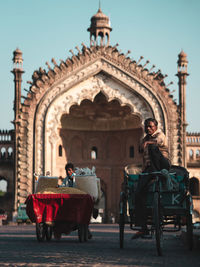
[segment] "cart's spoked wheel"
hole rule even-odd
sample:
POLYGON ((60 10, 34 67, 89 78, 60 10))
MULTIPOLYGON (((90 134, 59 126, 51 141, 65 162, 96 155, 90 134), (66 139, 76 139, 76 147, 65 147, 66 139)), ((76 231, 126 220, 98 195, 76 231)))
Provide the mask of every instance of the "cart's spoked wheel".
POLYGON ((52 235, 53 229, 52 231, 52 226, 48 225, 45 225, 45 232, 46 240, 49 241, 52 239, 52 235))
POLYGON ((44 223, 36 223, 36 233, 37 239, 39 242, 44 241, 45 237, 45 227, 44 223))
POLYGON ((80 242, 84 242, 85 230, 85 226, 82 224, 81 223, 78 227, 78 234, 79 240, 80 242))
POLYGON ((160 256, 162 255, 163 239, 162 221, 161 210, 160 201, 160 197, 158 192, 155 192, 154 195, 153 213, 153 217, 154 221, 155 230, 156 246, 158 255, 160 256))

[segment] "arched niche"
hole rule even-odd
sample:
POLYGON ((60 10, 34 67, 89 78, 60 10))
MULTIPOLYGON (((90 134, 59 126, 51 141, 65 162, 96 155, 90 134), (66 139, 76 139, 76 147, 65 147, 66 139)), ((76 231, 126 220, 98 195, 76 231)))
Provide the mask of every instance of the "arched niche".
POLYGON ((192 195, 193 196, 198 196, 200 195, 199 190, 199 180, 197 178, 193 177, 191 179, 190 177, 189 184, 190 191, 192 195))

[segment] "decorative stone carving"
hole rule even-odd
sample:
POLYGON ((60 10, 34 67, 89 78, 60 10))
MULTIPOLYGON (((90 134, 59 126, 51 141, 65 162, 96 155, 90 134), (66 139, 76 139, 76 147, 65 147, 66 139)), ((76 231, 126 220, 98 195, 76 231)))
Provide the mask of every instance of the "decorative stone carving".
MULTIPOLYGON (((52 149, 58 139, 58 128, 61 127, 60 122, 62 114, 69 113, 70 107, 74 104, 80 105, 82 100, 87 99, 93 101, 95 96, 101 91, 107 97, 108 101, 115 99, 119 101, 121 105, 128 105, 131 109, 133 114, 139 115, 142 121, 151 116, 156 118, 170 140, 170 147, 174 163, 178 162, 178 150, 173 145, 173 143, 177 144, 178 131, 177 126, 178 117, 177 106, 169 96, 169 92, 156 79, 156 73, 150 73, 148 70, 138 66, 136 62, 131 60, 125 56, 119 54, 116 47, 98 48, 99 47, 88 48, 83 45, 82 54, 78 57, 73 55, 72 58, 61 62, 60 67, 54 62, 54 70, 50 69, 47 73, 41 69, 35 72, 33 78, 33 83, 30 89, 33 98, 27 98, 27 104, 29 108, 22 106, 22 111, 21 118, 26 120, 20 125, 19 144, 23 147, 27 147, 26 158, 25 162, 19 164, 25 170, 29 170, 26 178, 32 180, 33 174, 32 162, 33 158, 33 153, 35 153, 35 167, 34 171, 38 173, 42 173, 47 160, 47 155, 52 149), (33 150, 33 140, 35 140, 35 152, 33 150), (24 127, 29 131, 24 131, 24 127), (101 71, 105 72, 104 76, 101 71)), ((24 177, 25 173, 19 169, 19 177, 24 177)), ((30 184, 26 190, 31 191, 32 184, 30 184)))

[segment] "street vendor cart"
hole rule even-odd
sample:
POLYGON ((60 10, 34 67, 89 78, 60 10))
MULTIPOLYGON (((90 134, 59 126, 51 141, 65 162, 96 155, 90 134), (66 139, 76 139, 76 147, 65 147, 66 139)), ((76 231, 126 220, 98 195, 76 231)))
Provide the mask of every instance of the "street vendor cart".
POLYGON ((46 191, 42 190, 38 191, 34 194, 29 195, 26 200, 26 210, 27 214, 32 222, 36 224, 36 236, 38 241, 44 241, 45 239, 49 242, 52 238, 52 234, 54 234, 54 238, 58 240, 60 239, 62 234, 68 234, 73 231, 78 230, 78 237, 80 242, 88 241, 88 227, 92 213, 93 209, 93 199, 90 195, 75 188, 57 188, 57 178, 53 177, 40 177, 41 181, 50 181, 54 186, 51 185, 51 189, 46 187, 46 191))

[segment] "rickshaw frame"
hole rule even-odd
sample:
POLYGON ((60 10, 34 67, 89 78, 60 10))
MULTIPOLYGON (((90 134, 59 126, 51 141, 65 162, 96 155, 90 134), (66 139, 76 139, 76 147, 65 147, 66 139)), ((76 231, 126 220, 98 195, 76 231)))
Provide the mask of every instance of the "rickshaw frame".
MULTIPOLYGON (((143 175, 151 175, 152 179, 151 187, 151 191, 148 190, 147 197, 151 198, 150 205, 147 202, 147 207, 148 225, 150 225, 150 229, 151 236, 155 236, 157 253, 160 257, 163 253, 163 231, 180 231, 182 226, 186 225, 187 246, 191 251, 193 247, 193 236, 192 213, 192 198, 189 191, 189 175, 186 169, 182 167, 176 166, 172 166, 172 171, 176 170, 177 168, 181 168, 185 170, 185 176, 183 179, 184 187, 180 190, 175 192, 173 191, 163 191, 162 186, 161 180, 164 176, 162 172, 144 173, 139 173, 140 177, 143 175), (171 197, 174 203, 166 203, 165 197, 171 197), (170 224, 174 224, 174 228, 166 229, 165 226, 170 224)), ((124 248, 124 230, 125 224, 130 224, 130 229, 135 230, 138 229, 132 226, 135 224, 134 206, 134 202, 136 186, 134 188, 134 182, 136 182, 131 179, 135 176, 129 174, 124 170, 124 176, 123 189, 120 195, 120 207, 119 228, 119 232, 120 248, 124 248), (128 217, 127 210, 130 212, 128 217)), ((176 172, 170 172, 170 176, 176 175, 176 172)), ((169 202, 169 199, 166 201, 169 202)))

